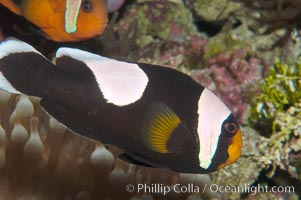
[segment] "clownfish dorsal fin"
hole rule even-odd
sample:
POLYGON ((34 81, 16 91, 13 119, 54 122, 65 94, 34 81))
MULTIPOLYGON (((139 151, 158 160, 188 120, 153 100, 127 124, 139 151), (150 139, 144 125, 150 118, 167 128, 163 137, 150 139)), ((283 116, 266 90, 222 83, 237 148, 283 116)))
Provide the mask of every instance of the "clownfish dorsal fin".
POLYGON ((81 6, 82 0, 66 0, 65 17, 65 31, 70 34, 71 33, 73 33, 77 31, 77 20, 79 13, 80 8, 81 6))
POLYGON ((77 68, 81 72, 87 72, 95 78, 90 79, 95 80, 102 94, 108 103, 114 104, 118 106, 123 106, 131 104, 139 100, 142 96, 147 86, 149 79, 146 73, 140 68, 138 64, 119 61, 94 54, 77 49, 62 48, 57 51, 56 56, 56 60, 55 62, 57 66, 68 71, 72 71, 73 66, 69 64, 69 66, 63 66, 62 62, 65 58, 63 57, 68 57, 75 60, 74 62, 80 63, 77 68))
POLYGON ((102 56, 95 54, 82 50, 74 48, 73 48, 61 47, 63 48, 59 48, 56 53, 56 57, 55 59, 57 60, 64 57, 70 57, 77 60, 84 62, 97 61, 99 62, 104 61, 116 61, 116 60, 102 56))
POLYGON ((152 150, 156 152, 163 153, 169 153, 167 146, 168 141, 173 132, 179 125, 181 121, 174 111, 172 110, 165 104, 160 102, 156 102, 151 105, 146 114, 145 119, 143 123, 143 140, 146 146, 152 150))
POLYGON ((73 72, 88 70, 87 63, 92 62, 113 61, 113 59, 112 59, 95 54, 78 49, 72 48, 62 47, 57 50, 56 55, 53 62, 60 68, 66 71, 73 72))

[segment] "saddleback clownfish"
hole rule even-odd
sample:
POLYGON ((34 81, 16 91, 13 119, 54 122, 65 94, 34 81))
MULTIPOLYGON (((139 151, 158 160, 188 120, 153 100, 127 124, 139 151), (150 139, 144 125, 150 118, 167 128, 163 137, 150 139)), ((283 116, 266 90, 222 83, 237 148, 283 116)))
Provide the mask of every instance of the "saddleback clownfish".
POLYGON ((176 70, 171 68, 141 63, 131 63, 119 61, 101 56, 77 49, 67 48, 58 49, 54 62, 50 61, 31 46, 21 41, 13 39, 8 39, 0 43, 0 89, 13 93, 41 97, 40 104, 49 114, 74 132, 86 137, 119 147, 125 151, 119 157, 128 162, 145 166, 171 169, 178 172, 189 173, 208 173, 235 162, 241 154, 242 142, 242 137, 239 125, 231 112, 213 93, 196 82, 188 76, 176 70))
POLYGON ((108 21, 107 10, 107 0, 0 0, 0 3, 16 14, 24 17, 42 30, 50 40, 61 42, 68 42, 84 40, 100 34, 104 31, 108 21))

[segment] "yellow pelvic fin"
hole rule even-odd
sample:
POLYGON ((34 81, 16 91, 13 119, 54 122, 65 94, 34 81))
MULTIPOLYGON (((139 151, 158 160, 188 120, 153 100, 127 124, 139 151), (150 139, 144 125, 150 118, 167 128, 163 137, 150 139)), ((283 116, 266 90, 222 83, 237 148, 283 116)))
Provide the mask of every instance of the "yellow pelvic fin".
POLYGON ((169 107, 162 103, 154 103, 150 108, 146 115, 146 118, 144 122, 144 129, 143 127, 144 135, 144 142, 148 147, 154 151, 161 153, 168 153, 167 144, 168 141, 175 128, 177 128, 181 121, 179 118, 169 107))

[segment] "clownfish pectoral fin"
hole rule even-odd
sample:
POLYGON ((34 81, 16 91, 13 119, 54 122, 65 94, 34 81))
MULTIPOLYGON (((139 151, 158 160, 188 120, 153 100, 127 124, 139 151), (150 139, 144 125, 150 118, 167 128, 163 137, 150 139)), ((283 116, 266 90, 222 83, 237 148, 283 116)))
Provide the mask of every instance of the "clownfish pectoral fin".
POLYGON ((180 125, 181 121, 177 115, 165 104, 160 102, 156 102, 151 105, 146 114, 145 119, 143 123, 142 135, 144 143, 148 148, 156 152, 161 153, 170 153, 167 146, 170 137, 175 129, 180 125))
POLYGON ((65 31, 68 33, 72 33, 77 31, 77 20, 79 12, 81 6, 82 0, 66 0, 65 18, 65 31))
POLYGON ((51 101, 43 99, 40 102, 40 104, 47 113, 65 126, 69 129, 76 133, 89 138, 96 139, 97 139, 96 136, 93 131, 89 129, 76 117, 69 111, 67 109, 60 105, 52 101, 51 101))
POLYGON ((0 2, 11 11, 16 14, 19 15, 23 14, 20 12, 22 12, 20 6, 21 5, 17 3, 20 1, 8 0, 1 0, 0 2))
POLYGON ((120 153, 119 158, 122 160, 129 163, 142 166, 149 167, 155 167, 151 165, 139 160, 139 157, 138 159, 136 158, 130 154, 126 152, 125 152, 121 154, 120 153))

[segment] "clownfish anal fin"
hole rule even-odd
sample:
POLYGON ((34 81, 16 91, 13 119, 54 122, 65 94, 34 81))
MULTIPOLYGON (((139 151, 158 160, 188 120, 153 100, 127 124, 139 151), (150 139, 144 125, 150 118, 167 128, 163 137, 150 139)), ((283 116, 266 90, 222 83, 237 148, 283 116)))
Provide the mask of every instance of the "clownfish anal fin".
POLYGON ((175 129, 182 123, 180 119, 173 110, 168 107, 168 106, 161 102, 156 102, 151 105, 146 113, 145 118, 143 123, 142 134, 142 139, 147 147, 152 150, 159 153, 172 153, 168 148, 168 142, 175 129))
POLYGON ((119 158, 122 160, 129 163, 142 166, 149 167, 155 167, 153 166, 152 165, 142 161, 138 158, 134 157, 136 156, 131 156, 133 155, 126 152, 125 152, 121 154, 120 153, 119 158))
POLYGON ((60 105, 52 101, 51 101, 43 99, 39 102, 43 108, 47 113, 65 126, 69 129, 76 133, 89 138, 97 139, 94 134, 92 130, 90 130, 76 117, 69 111, 67 109, 60 105))

